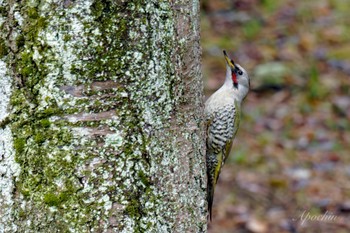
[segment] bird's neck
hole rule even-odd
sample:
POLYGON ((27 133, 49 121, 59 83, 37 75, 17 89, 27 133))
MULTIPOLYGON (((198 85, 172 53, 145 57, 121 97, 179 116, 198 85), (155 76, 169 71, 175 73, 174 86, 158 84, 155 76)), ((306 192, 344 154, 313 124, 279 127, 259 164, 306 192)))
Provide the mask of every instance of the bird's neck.
POLYGON ((222 85, 222 89, 225 89, 229 91, 236 100, 240 103, 242 102, 248 93, 248 88, 242 85, 238 84, 238 85, 236 88, 234 85, 232 79, 226 79, 226 80, 223 86, 222 85))
POLYGON ((245 98, 247 95, 249 90, 248 89, 248 88, 242 85, 238 85, 238 87, 237 88, 233 87, 233 91, 236 99, 241 103, 245 98))

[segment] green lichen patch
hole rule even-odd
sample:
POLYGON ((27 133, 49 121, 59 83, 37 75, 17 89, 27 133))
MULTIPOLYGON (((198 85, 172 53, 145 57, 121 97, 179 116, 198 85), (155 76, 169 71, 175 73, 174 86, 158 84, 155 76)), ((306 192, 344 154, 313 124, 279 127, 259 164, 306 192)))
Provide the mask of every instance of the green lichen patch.
POLYGON ((25 149, 26 141, 24 138, 16 138, 14 141, 14 147, 18 154, 19 153, 23 153, 24 149, 25 149))
POLYGON ((40 123, 41 127, 46 128, 48 128, 50 125, 51 124, 49 119, 43 119, 39 121, 41 122, 40 123))
POLYGON ((6 55, 7 55, 8 51, 8 49, 6 45, 4 40, 1 38, 0 39, 0 58, 6 55))
POLYGON ((62 200, 61 196, 53 193, 48 193, 44 195, 44 200, 45 204, 49 205, 50 206, 59 206, 62 201, 62 200))
POLYGON ((141 208, 140 204, 141 204, 138 200, 134 199, 133 198, 125 208, 126 215, 127 213, 130 217, 138 219, 139 218, 140 218, 142 211, 141 213, 141 208))

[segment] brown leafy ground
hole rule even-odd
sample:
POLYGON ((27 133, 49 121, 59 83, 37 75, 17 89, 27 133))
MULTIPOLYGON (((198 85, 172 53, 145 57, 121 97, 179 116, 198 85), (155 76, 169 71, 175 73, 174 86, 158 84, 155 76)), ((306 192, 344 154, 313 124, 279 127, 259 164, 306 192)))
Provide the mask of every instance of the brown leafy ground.
POLYGON ((350 232, 350 25, 350 2, 346 0, 293 1, 255 0, 208 0, 202 2, 202 28, 203 68, 206 86, 206 94, 209 95, 223 83, 225 64, 222 54, 222 49, 227 49, 237 62, 245 67, 251 77, 252 91, 246 99, 241 124, 232 153, 220 177, 214 202, 213 220, 209 225, 209 233, 242 232, 265 233, 285 233, 289 232, 308 233, 350 232))

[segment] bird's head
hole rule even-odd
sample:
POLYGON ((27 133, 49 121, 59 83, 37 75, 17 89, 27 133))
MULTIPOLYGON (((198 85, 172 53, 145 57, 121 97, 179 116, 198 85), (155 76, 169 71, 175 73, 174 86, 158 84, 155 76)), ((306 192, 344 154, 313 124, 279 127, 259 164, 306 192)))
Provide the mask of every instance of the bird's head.
POLYGON ((240 66, 240 65, 236 63, 231 59, 228 56, 225 50, 223 51, 226 62, 227 71, 226 74, 226 80, 230 82, 231 84, 231 79, 234 88, 238 89, 241 87, 243 87, 249 90, 250 84, 250 80, 248 75, 244 68, 240 66))

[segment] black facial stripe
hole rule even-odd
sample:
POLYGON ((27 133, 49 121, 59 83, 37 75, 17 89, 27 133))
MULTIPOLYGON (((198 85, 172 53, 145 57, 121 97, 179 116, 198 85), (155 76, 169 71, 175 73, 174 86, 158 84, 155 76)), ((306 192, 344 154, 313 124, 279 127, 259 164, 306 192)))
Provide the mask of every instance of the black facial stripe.
POLYGON ((242 75, 243 73, 236 65, 234 71, 236 74, 242 75))

